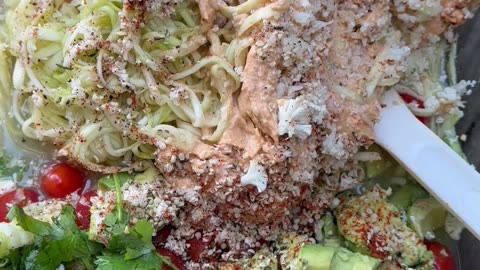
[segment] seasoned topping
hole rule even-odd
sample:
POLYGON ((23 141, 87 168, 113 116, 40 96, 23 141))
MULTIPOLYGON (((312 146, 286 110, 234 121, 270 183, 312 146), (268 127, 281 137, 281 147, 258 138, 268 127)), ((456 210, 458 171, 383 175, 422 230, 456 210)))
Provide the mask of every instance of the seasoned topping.
POLYGON ((396 207, 386 201, 387 193, 379 188, 375 188, 364 195, 348 198, 341 203, 336 210, 336 214, 338 226, 340 232, 350 244, 360 249, 365 250, 372 256, 381 259, 395 259, 401 264, 411 267, 420 264, 432 264, 432 256, 427 250, 421 239, 417 236, 413 230, 409 228, 396 207))

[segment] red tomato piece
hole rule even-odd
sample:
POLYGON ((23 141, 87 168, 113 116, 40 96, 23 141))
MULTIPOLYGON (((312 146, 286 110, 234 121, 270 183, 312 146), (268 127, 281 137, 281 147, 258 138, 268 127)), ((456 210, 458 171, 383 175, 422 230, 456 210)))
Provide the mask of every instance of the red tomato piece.
POLYGON ((200 261, 201 255, 205 250, 207 246, 208 245, 201 240, 203 239, 198 239, 194 238, 192 239, 187 241, 187 243, 189 246, 187 250, 187 254, 191 259, 192 261, 196 263, 200 261))
POLYGON ((443 245, 437 242, 426 242, 425 244, 428 250, 432 252, 434 257, 434 269, 437 270, 456 270, 455 260, 454 259, 450 251, 443 245))
POLYGON ((20 188, 15 190, 14 190, 1 195, 0 198, 0 222, 7 222, 6 217, 11 206, 16 205, 23 207, 27 204, 34 202, 38 202, 39 194, 35 191, 31 189, 25 188, 20 188))
POLYGON ((168 235, 169 237, 173 229, 173 227, 169 225, 165 225, 161 230, 157 231, 156 235, 153 237, 152 242, 155 247, 161 247, 167 241, 168 235))
POLYGON ((52 166, 46 170, 40 178, 40 186, 43 193, 49 197, 54 198, 64 198, 68 195, 76 191, 81 191, 85 185, 85 181, 84 174, 78 169, 68 164, 64 163, 57 163, 52 166))
POLYGON ((75 207, 76 213, 76 223, 80 229, 84 230, 89 228, 91 214, 90 209, 92 205, 91 201, 90 200, 92 197, 97 196, 97 193, 94 189, 83 194, 82 195, 77 203, 75 207))
MULTIPOLYGON (((162 256, 165 257, 169 258, 172 264, 175 265, 178 270, 184 270, 186 269, 184 263, 180 257, 174 253, 167 249, 163 248, 157 248, 157 253, 162 256)), ((162 270, 173 270, 172 268, 164 265, 162 268, 162 270)))
MULTIPOLYGON (((400 96, 404 101, 407 104, 415 104, 419 107, 417 108, 425 108, 424 105, 424 103, 420 100, 410 95, 406 94, 400 94, 400 96)), ((417 119, 422 122, 422 123, 427 124, 428 120, 426 117, 418 116, 417 115, 417 119)))
POLYGON ((417 98, 412 96, 408 94, 400 94, 401 98, 403 99, 405 103, 410 104, 415 104, 420 108, 424 108, 424 106, 423 102, 418 99, 417 98))

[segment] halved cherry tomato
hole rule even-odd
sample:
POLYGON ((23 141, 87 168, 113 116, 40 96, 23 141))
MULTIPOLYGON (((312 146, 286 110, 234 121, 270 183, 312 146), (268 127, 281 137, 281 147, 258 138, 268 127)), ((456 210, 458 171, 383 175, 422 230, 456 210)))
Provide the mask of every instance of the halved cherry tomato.
POLYGON ((77 203, 75 208, 76 214, 76 223, 80 229, 84 230, 89 228, 91 214, 90 209, 92 205, 91 201, 90 200, 91 197, 97 196, 97 193, 94 189, 83 194, 82 195, 77 203))
POLYGON ((443 245, 437 242, 426 242, 425 244, 428 250, 432 252, 433 253, 434 261, 434 269, 437 270, 456 270, 455 261, 450 251, 443 245))
MULTIPOLYGON (((417 108, 425 108, 423 102, 420 100, 410 95, 406 94, 400 94, 400 97, 404 100, 406 104, 415 104, 419 107, 417 108)), ((427 117, 417 116, 417 119, 423 123, 426 124, 427 122, 427 117)))
POLYGON ((187 243, 189 246, 187 250, 187 254, 191 259, 193 262, 198 263, 200 260, 202 252, 204 252, 207 246, 208 245, 201 240, 203 239, 198 239, 194 238, 189 240, 188 239, 187 243))
POLYGON ((44 174, 40 178, 40 186, 43 193, 49 197, 54 198, 64 198, 68 195, 76 191, 80 191, 84 187, 85 183, 84 175, 81 171, 74 167, 68 164, 64 163, 57 163, 52 166, 46 170, 44 174))
POLYGON ((27 204, 33 202, 38 202, 39 194, 35 191, 31 189, 25 188, 20 188, 1 195, 0 198, 0 222, 6 222, 6 216, 11 206, 16 205, 23 207, 27 204))
MULTIPOLYGON (((186 269, 184 263, 180 257, 169 250, 164 248, 157 248, 157 253, 162 256, 169 258, 172 264, 175 265, 178 270, 184 270, 186 269)), ((164 265, 162 268, 162 270, 173 270, 172 268, 164 265)))

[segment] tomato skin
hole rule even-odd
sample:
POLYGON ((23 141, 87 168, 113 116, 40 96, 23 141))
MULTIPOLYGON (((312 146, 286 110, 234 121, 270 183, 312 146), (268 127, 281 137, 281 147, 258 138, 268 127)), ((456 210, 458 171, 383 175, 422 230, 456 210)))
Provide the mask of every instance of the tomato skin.
MULTIPOLYGON (((169 258, 172 264, 176 266, 177 270, 184 270, 186 269, 184 263, 180 257, 169 250, 164 248, 157 248, 157 253, 162 256, 165 257, 169 258)), ((173 270, 172 268, 165 265, 163 265, 162 268, 162 270, 173 270)))
POLYGON ((47 196, 51 198, 64 198, 68 195, 76 191, 79 191, 84 188, 85 182, 84 174, 81 171, 74 167, 68 164, 64 163, 57 163, 52 166, 45 171, 40 178, 40 187, 43 193, 47 196))
POLYGON ((97 193, 94 189, 83 194, 82 195, 80 199, 77 203, 75 207, 76 219, 76 223, 78 227, 82 230, 88 229, 90 224, 90 220, 91 214, 90 209, 92 205, 92 204, 90 200, 92 197, 97 196, 97 193))
POLYGON ((450 251, 443 245, 437 242, 425 242, 425 244, 428 250, 433 253, 434 261, 434 269, 437 270, 456 270, 455 260, 454 259, 450 251))
POLYGON ((20 188, 15 190, 14 190, 1 195, 0 198, 0 222, 7 222, 6 216, 8 213, 10 207, 7 205, 17 205, 23 207, 29 203, 38 202, 39 198, 39 194, 35 191, 31 189, 27 188, 20 188))
POLYGON ((152 242, 155 247, 162 247, 165 243, 170 235, 173 229, 174 229, 173 226, 167 225, 155 233, 157 234, 152 238, 152 242))
MULTIPOLYGON (((408 94, 406 94, 402 93, 404 94, 399 94, 406 104, 415 104, 419 107, 417 108, 425 108, 424 105, 424 103, 420 100, 408 94)), ((428 120, 428 118, 420 116, 415 117, 420 121, 425 124, 427 124, 428 120)))
POLYGON ((201 257, 201 255, 205 250, 207 246, 208 245, 201 240, 203 239, 198 239, 195 238, 188 240, 187 243, 189 246, 187 250, 187 254, 191 259, 193 262, 197 263, 200 261, 201 257))

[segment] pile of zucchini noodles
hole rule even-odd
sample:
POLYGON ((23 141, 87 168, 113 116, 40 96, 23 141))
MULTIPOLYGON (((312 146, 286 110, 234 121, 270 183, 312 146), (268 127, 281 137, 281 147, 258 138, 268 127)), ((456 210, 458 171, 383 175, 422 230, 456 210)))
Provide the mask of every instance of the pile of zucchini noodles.
MULTIPOLYGON (((122 168, 134 167, 136 163, 153 159, 155 150, 169 144, 185 149, 191 146, 194 138, 212 142, 217 142, 225 128, 233 93, 240 88, 240 74, 245 62, 247 53, 252 41, 249 37, 241 38, 236 34, 231 20, 224 23, 223 28, 202 27, 199 9, 195 1, 167 1, 175 4, 166 5, 160 0, 141 1, 97 0, 5 0, 0 13, 0 74, 3 101, 7 96, 11 102, 10 121, 17 121, 24 136, 36 140, 49 141, 66 150, 87 168, 95 171, 112 172, 122 168)), ((231 18, 232 12, 249 12, 253 1, 249 1, 243 6, 225 8, 223 12, 231 18)), ((239 28, 244 31, 260 19, 256 15, 239 28)), ((10 123, 11 130, 19 126, 10 123)))
MULTIPOLYGON (((112 173, 122 169, 145 169, 155 157, 155 151, 172 145, 186 151, 193 149, 196 140, 213 143, 218 141, 226 127, 234 94, 241 86, 241 73, 245 65, 247 52, 254 41, 248 34, 249 29, 262 20, 274 16, 276 12, 269 6, 258 8, 264 0, 249 0, 237 6, 220 6, 222 16, 221 27, 213 26, 213 20, 206 23, 196 2, 191 0, 6 0, 0 3, 0 89, 4 124, 12 137, 52 142, 60 148, 59 153, 74 159, 90 170, 112 173), (234 26, 234 14, 248 14, 239 25, 234 26), (5 108, 11 108, 6 118, 5 108)), ((453 126, 462 115, 460 108, 463 104, 457 99, 448 113, 442 112, 437 96, 445 87, 457 85, 454 65, 455 47, 445 62, 443 58, 448 45, 443 42, 418 51, 418 56, 410 56, 405 77, 398 81, 385 81, 373 65, 366 91, 370 94, 376 86, 389 86, 418 98, 425 103, 426 108, 409 106, 416 115, 431 117, 431 127, 456 150, 462 153, 453 126), (449 81, 441 80, 445 64, 449 81)), ((458 90, 455 96, 460 97, 464 90, 458 90)))

